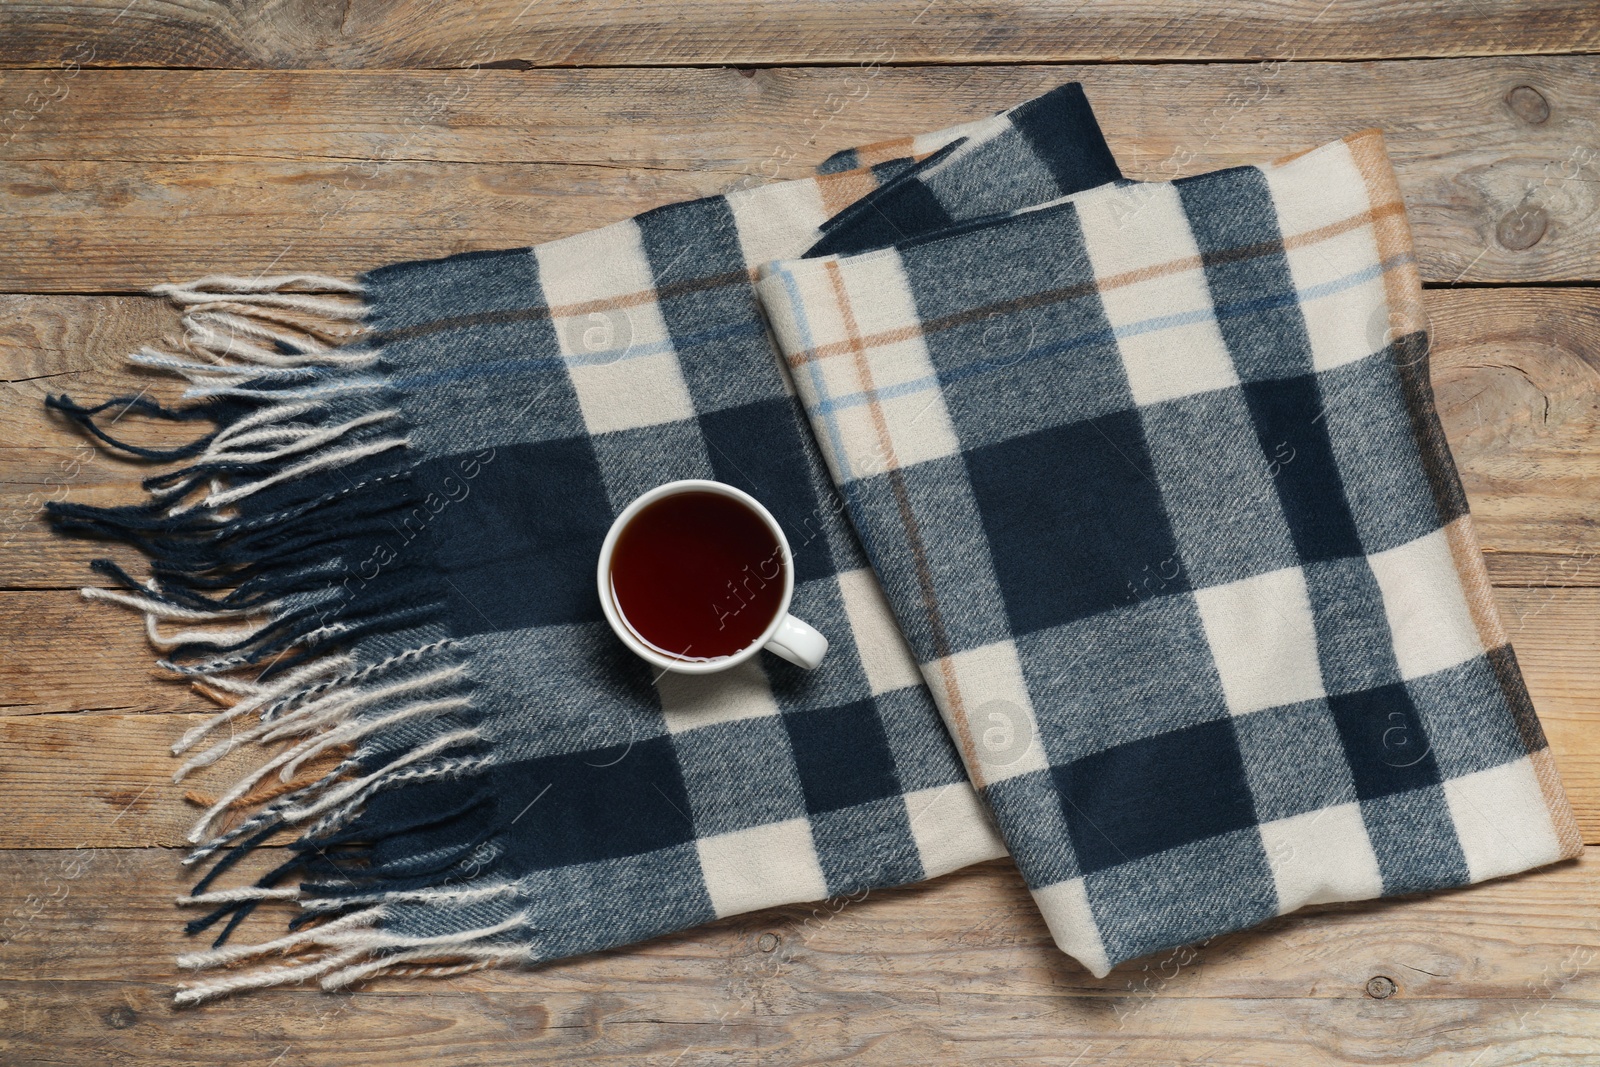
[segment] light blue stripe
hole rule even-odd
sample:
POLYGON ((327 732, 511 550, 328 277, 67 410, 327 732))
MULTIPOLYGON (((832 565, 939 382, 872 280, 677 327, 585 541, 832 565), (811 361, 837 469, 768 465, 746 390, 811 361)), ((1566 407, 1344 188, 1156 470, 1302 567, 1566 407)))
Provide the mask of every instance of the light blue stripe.
MULTIPOLYGON (((837 487, 847 506, 861 521, 853 523, 863 550, 872 566, 878 566, 870 524, 865 521, 858 494, 859 487, 839 427, 832 414, 832 405, 827 403, 827 390, 820 367, 815 360, 807 360, 806 367, 815 395, 823 399, 821 419, 825 433, 832 445, 833 455, 840 468, 840 478, 837 487)), ((778 265, 776 272, 782 279, 784 290, 792 308, 801 343, 800 351, 811 351, 814 346, 813 335, 792 272, 778 265)))
MULTIPOLYGON (((847 483, 852 474, 841 432, 833 416, 833 406, 829 400, 827 389, 818 360, 808 360, 805 364, 815 395, 820 401, 817 409, 822 419, 835 456, 842 467, 841 473, 847 483)), ((797 328, 800 335, 800 351, 811 351, 814 347, 813 336, 793 274, 786 268, 779 266, 777 270, 794 313, 797 328)))
MULTIPOLYGON (((1412 259, 1412 255, 1406 254, 1340 278, 1301 290, 1218 307, 1150 318, 1111 329, 1089 331, 1046 345, 1031 349, 1003 365, 1008 368, 1056 354, 1097 341, 1104 342, 1191 324, 1213 317, 1225 318, 1249 314, 1279 306, 1298 305, 1350 289, 1381 276, 1385 272, 1412 259)), ((937 373, 896 385, 829 398, 818 389, 819 401, 807 407, 832 422, 833 412, 863 405, 872 401, 895 399, 986 373, 1001 368, 986 362, 976 362, 941 374, 937 373)), ((812 350, 808 338, 806 351, 812 350)))

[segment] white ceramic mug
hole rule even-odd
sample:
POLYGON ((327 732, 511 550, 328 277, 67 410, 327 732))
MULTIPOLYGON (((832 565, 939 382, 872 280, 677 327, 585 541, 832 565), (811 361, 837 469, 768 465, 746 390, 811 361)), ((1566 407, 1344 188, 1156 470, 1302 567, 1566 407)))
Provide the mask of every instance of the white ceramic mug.
POLYGON ((667 483, 648 491, 630 503, 614 520, 601 547, 597 575, 601 606, 612 629, 631 651, 660 669, 689 674, 704 674, 729 669, 755 656, 763 648, 803 668, 812 669, 818 665, 829 647, 827 638, 811 626, 788 613, 794 588, 793 559, 790 546, 778 522, 758 500, 733 486, 712 480, 690 479, 667 483), (620 534, 641 510, 664 497, 685 492, 710 492, 735 499, 764 522, 781 550, 783 592, 774 616, 762 634, 737 652, 711 660, 696 660, 673 657, 644 642, 627 621, 617 601, 611 578, 612 557, 620 534))

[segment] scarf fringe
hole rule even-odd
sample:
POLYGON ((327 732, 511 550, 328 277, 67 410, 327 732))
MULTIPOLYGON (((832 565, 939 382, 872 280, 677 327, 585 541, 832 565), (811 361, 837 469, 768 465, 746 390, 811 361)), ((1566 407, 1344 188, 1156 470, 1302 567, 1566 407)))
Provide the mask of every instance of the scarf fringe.
POLYGON ((522 912, 498 923, 455 933, 423 937, 386 933, 372 929, 386 914, 381 904, 324 923, 308 931, 261 944, 179 956, 180 967, 197 970, 248 962, 258 966, 228 976, 181 988, 174 997, 178 1005, 189 1005, 240 990, 294 984, 316 977, 324 990, 336 990, 396 968, 430 959, 449 973, 514 962, 535 962, 535 956, 527 946, 496 942, 496 938, 528 928, 528 915, 522 912), (284 965, 262 964, 266 958, 294 952, 301 962, 284 965))
POLYGON ((330 990, 388 971, 445 974, 529 958, 527 947, 504 942, 525 918, 436 938, 405 937, 380 928, 393 907, 422 902, 474 902, 510 896, 510 884, 464 887, 449 882, 499 850, 488 829, 446 855, 371 862, 374 844, 492 804, 480 783, 452 810, 367 826, 359 818, 372 795, 400 784, 475 776, 490 764, 474 727, 465 649, 448 639, 418 645, 363 665, 349 650, 357 638, 422 623, 442 605, 424 569, 401 561, 385 571, 352 578, 349 545, 363 534, 384 537, 419 504, 407 464, 405 431, 366 335, 361 284, 301 273, 252 280, 218 275, 151 290, 181 308, 183 334, 130 355, 133 364, 186 380, 185 404, 169 408, 139 395, 85 407, 62 395, 46 403, 110 450, 182 466, 145 480, 146 503, 98 508, 53 501, 46 510, 57 530, 131 542, 150 559, 150 578, 139 582, 109 559, 91 564, 117 588, 84 588, 82 596, 140 612, 162 667, 225 707, 172 745, 173 756, 187 755, 173 781, 252 747, 267 752, 214 799, 189 795, 206 809, 189 832, 186 866, 211 865, 181 904, 215 909, 187 926, 192 934, 229 919, 209 951, 180 956, 180 966, 197 969, 251 963, 254 968, 180 990, 176 1002, 185 1005, 240 990, 316 979, 330 990), (284 829, 298 829, 290 860, 248 887, 209 890, 216 878, 284 829), (161 448, 129 443, 111 431, 129 413, 170 422, 210 422, 211 431, 185 444, 161 448), (259 904, 292 901, 302 909, 288 936, 253 946, 223 947, 232 932, 259 904), (291 888, 277 885, 298 870, 306 880, 291 888), (383 747, 401 733, 413 740, 404 748, 383 747), (278 954, 297 957, 288 964, 261 962, 278 954))

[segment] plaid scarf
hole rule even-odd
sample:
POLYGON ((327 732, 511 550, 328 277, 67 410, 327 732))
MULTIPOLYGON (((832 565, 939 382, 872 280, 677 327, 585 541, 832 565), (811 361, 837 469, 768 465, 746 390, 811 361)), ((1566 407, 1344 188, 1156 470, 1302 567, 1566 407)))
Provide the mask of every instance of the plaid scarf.
POLYGON ((50 404, 113 447, 179 467, 149 479, 150 501, 130 508, 51 507, 59 529, 133 541, 151 557, 151 578, 138 581, 107 560, 95 566, 121 588, 84 592, 144 612, 167 667, 228 706, 179 741, 183 775, 263 744, 270 754, 215 798, 192 831, 189 863, 207 871, 183 903, 211 908, 189 931, 222 927, 211 949, 181 958, 184 967, 231 969, 178 995, 183 1003, 234 990, 315 978, 332 989, 380 972, 416 973, 548 960, 648 938, 729 914, 918 880, 1004 854, 847 522, 767 334, 751 284, 754 268, 817 244, 920 232, 1066 195, 1119 177, 1079 87, 1071 84, 998 117, 833 156, 817 177, 696 200, 546 245, 384 267, 351 284, 308 276, 204 280, 156 290, 185 308, 183 340, 132 358, 189 380, 186 407, 124 397, 90 409, 58 396, 50 404), (637 494, 663 481, 712 477, 752 492, 778 516, 795 548, 795 611, 831 638, 828 660, 811 673, 766 656, 720 675, 655 677, 607 631, 593 587, 594 561, 609 522, 637 494), (179 449, 142 448, 114 438, 95 420, 108 410, 215 426, 179 449), (255 908, 280 899, 300 908, 287 936, 236 948, 227 938, 255 908), (251 885, 218 888, 234 863, 287 830, 291 859, 251 885))
POLYGON ((1361 899, 1477 882, 1577 855, 1582 845, 1493 600, 1463 494, 1432 404, 1418 279, 1401 199, 1379 135, 1368 131, 1274 166, 1237 168, 1165 184, 1113 185, 992 220, 900 240, 891 248, 773 263, 758 288, 848 512, 959 749, 1060 946, 1100 977, 1119 961, 1251 925, 1310 903, 1361 899))

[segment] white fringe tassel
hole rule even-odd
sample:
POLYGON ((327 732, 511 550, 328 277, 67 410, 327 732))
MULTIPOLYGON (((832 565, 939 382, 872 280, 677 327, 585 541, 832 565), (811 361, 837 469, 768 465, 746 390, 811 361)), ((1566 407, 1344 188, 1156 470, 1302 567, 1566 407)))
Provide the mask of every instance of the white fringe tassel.
POLYGON ((295 966, 267 966, 179 989, 174 998, 179 1005, 192 1004, 240 990, 292 983, 321 976, 324 989, 340 988, 400 964, 426 959, 490 960, 495 962, 532 961, 534 955, 528 946, 493 943, 492 938, 528 925, 530 916, 522 911, 496 924, 450 934, 422 937, 384 933, 370 928, 386 915, 382 904, 328 922, 314 928, 258 945, 233 947, 179 956, 179 965, 187 969, 202 969, 258 959, 291 951, 319 950, 319 958, 295 966))
MULTIPOLYGON (((265 400, 261 409, 219 430, 198 458, 200 462, 275 463, 280 469, 250 481, 213 479, 204 493, 167 490, 172 515, 201 510, 216 513, 219 529, 229 516, 223 509, 271 486, 408 445, 398 434, 353 441, 354 432, 398 421, 398 410, 379 410, 328 427, 305 421, 329 396, 382 384, 365 371, 379 359, 376 352, 341 348, 366 333, 360 284, 315 274, 290 274, 250 279, 219 274, 150 290, 182 308, 182 335, 131 354, 130 361, 187 380, 187 397, 239 396, 265 400), (345 372, 332 382, 318 376, 319 368, 345 372)), ((348 653, 328 653, 266 682, 241 654, 225 654, 203 663, 160 663, 198 686, 239 698, 236 703, 186 732, 172 747, 174 757, 187 753, 225 727, 230 734, 189 757, 173 776, 176 781, 250 745, 294 741, 237 779, 205 812, 187 836, 194 848, 184 860, 191 865, 271 825, 311 824, 312 836, 335 830, 352 818, 375 791, 401 782, 466 774, 484 768, 488 757, 449 754, 479 737, 470 728, 450 731, 374 767, 347 758, 317 780, 273 800, 231 829, 213 833, 215 822, 275 771, 287 783, 310 761, 341 745, 357 745, 383 727, 464 708, 464 667, 453 661, 454 642, 445 639, 359 668, 348 653)), ((305 901, 297 887, 220 889, 175 899, 185 907, 288 900, 311 912, 361 909, 274 941, 186 954, 177 962, 187 970, 255 963, 280 955, 313 958, 259 966, 179 990, 177 1004, 191 1004, 236 991, 317 979, 330 990, 397 968, 410 973, 451 973, 531 958, 531 949, 494 940, 528 923, 526 913, 483 928, 435 937, 406 937, 377 930, 389 904, 479 902, 514 896, 514 883, 469 887, 449 886, 305 901)), ((153 581, 149 593, 86 587, 82 596, 140 612, 152 644, 161 651, 192 642, 238 643, 270 625, 284 605, 276 603, 235 610, 198 610, 165 603, 153 581)), ((301 639, 307 643, 339 633, 348 624, 334 622, 301 639)))

